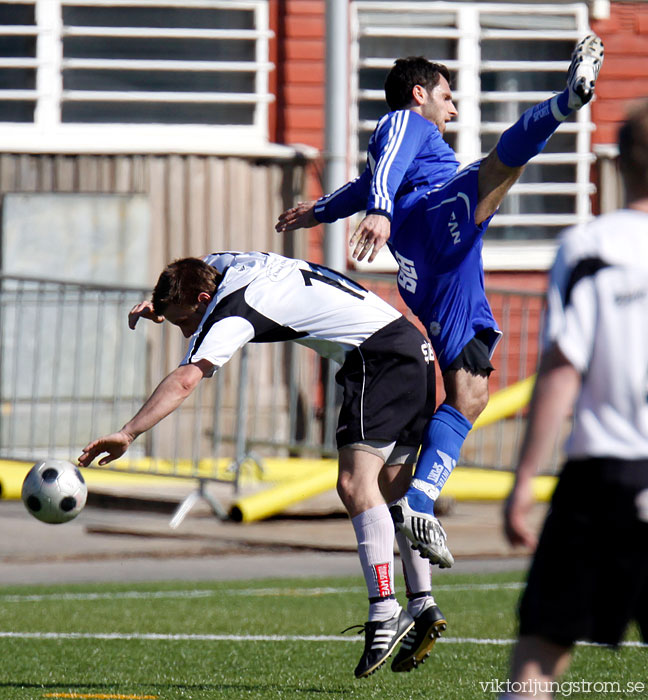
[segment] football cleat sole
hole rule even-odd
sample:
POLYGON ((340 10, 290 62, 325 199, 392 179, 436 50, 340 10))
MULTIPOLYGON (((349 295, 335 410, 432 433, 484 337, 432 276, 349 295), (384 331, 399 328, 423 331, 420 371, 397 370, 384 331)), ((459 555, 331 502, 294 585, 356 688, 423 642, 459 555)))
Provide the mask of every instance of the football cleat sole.
POLYGON ((572 53, 571 62, 567 77, 567 86, 569 90, 569 108, 575 111, 592 100, 597 78, 603 62, 604 52, 603 43, 599 37, 593 34, 587 36, 579 42, 572 53))
POLYGON ((408 632, 403 641, 397 655, 392 663, 391 670, 395 672, 409 672, 423 663, 429 656, 437 640, 447 630, 447 622, 438 607, 434 606, 438 613, 430 623, 426 623, 423 628, 415 622, 415 626, 408 632))
POLYGON ((442 568, 451 568, 454 563, 454 558, 447 546, 447 536, 440 523, 436 517, 414 511, 410 508, 405 496, 390 507, 390 512, 396 528, 405 535, 411 543, 412 548, 416 550, 433 564, 438 565, 442 568))

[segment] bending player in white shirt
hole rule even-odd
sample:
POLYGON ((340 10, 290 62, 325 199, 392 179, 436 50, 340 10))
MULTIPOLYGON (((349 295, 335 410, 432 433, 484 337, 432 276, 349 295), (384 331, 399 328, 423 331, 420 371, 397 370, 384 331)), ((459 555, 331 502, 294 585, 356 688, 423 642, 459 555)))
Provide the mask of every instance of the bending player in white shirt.
POLYGON ((134 440, 180 406, 204 377, 211 376, 248 342, 297 341, 342 364, 335 378, 344 390, 336 437, 339 451, 338 491, 352 521, 358 542, 359 556, 369 595, 369 621, 361 627, 365 634, 365 647, 355 671, 356 678, 368 676, 381 666, 403 639, 392 665, 393 672, 410 671, 427 657, 437 637, 446 629, 446 621, 431 595, 430 563, 411 548, 403 534, 397 534, 408 590, 408 611, 403 610, 396 599, 394 587, 394 526, 387 504, 399 499, 408 486, 425 424, 435 408, 435 379, 432 349, 424 336, 394 308, 347 277, 319 265, 272 254, 254 252, 213 254, 204 259, 188 258, 174 262, 161 273, 151 300, 135 306, 128 317, 132 329, 140 318, 177 325, 191 342, 181 365, 165 377, 139 411, 117 432, 88 443, 78 460, 83 467, 107 452, 98 462, 102 466, 123 455, 134 440))

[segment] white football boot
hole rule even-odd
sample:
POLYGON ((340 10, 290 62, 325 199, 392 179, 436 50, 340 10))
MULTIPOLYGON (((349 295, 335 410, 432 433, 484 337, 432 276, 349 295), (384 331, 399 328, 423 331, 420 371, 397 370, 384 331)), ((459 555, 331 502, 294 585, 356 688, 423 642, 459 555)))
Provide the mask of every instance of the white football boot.
POLYGON ((450 568, 454 563, 454 559, 446 544, 447 536, 438 519, 432 515, 415 511, 410 507, 407 499, 404 495, 389 509, 396 528, 405 535, 412 544, 413 548, 418 550, 422 556, 430 560, 432 564, 437 564, 442 568, 450 568))
POLYGON ((601 40, 595 33, 587 36, 578 43, 572 53, 571 64, 567 76, 567 87, 569 91, 568 107, 572 110, 577 110, 590 101, 594 95, 595 84, 603 62, 604 48, 601 40))

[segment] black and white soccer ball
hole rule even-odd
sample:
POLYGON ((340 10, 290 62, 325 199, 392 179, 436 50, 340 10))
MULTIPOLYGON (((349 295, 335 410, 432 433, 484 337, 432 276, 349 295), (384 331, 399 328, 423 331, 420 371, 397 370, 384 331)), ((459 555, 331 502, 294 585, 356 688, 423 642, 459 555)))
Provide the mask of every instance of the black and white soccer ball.
POLYGON ((23 483, 21 496, 26 508, 31 515, 45 523, 56 524, 64 523, 76 517, 84 507, 87 497, 87 487, 80 471, 74 464, 63 460, 49 459, 36 463, 26 476, 23 483))

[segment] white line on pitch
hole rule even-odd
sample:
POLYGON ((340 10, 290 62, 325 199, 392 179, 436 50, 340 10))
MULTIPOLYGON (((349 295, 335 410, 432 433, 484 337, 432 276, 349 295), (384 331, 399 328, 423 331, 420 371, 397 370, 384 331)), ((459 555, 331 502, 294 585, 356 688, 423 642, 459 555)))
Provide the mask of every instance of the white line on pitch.
MULTIPOLYGON (((100 640, 130 640, 153 641, 209 641, 252 642, 256 641, 277 642, 293 641, 306 642, 310 641, 319 642, 325 641, 336 642, 357 642, 365 640, 357 636, 353 637, 348 637, 336 635, 249 635, 183 634, 131 633, 68 633, 46 632, 0 632, 0 638, 55 640, 77 640, 81 639, 100 640)), ((441 637, 438 641, 445 643, 486 645, 490 646, 494 645, 499 646, 510 645, 514 643, 515 639, 497 639, 465 637, 441 637)), ((620 644, 626 647, 648 647, 648 645, 637 641, 627 641, 620 644)), ((601 646, 594 643, 586 642, 576 642, 581 646, 601 646)))
MULTIPOLYGON (((82 592, 76 593, 20 594, 12 594, 0 595, 0 603, 15 603, 60 600, 81 601, 133 599, 205 598, 226 595, 254 597, 286 596, 297 597, 302 597, 338 594, 363 593, 366 589, 359 587, 338 587, 292 588, 288 587, 256 588, 216 590, 201 590, 197 589, 172 591, 130 591, 103 593, 82 592)), ((433 592, 510 590, 518 590, 524 585, 518 582, 509 583, 440 585, 433 587, 433 592)))

